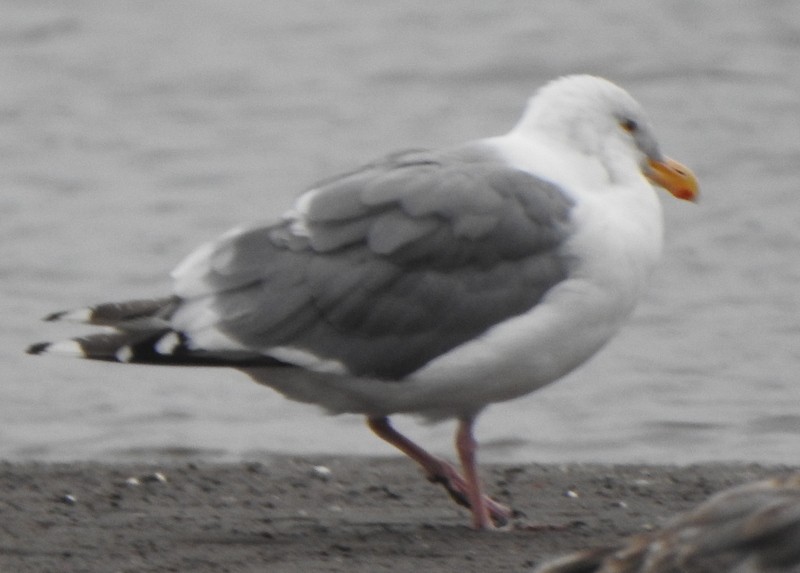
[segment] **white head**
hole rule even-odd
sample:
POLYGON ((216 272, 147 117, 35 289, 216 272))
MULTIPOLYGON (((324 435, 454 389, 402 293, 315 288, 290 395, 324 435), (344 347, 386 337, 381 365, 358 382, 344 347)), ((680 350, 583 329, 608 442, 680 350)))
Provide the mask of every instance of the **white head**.
POLYGON ((613 179, 637 174, 633 170, 637 168, 652 181, 681 198, 694 199, 697 193, 697 183, 690 170, 663 156, 653 132, 651 122, 640 105, 625 90, 605 79, 589 75, 574 75, 560 78, 542 87, 530 100, 524 114, 512 131, 524 135, 548 139, 565 146, 576 152, 597 158, 605 167, 613 179))

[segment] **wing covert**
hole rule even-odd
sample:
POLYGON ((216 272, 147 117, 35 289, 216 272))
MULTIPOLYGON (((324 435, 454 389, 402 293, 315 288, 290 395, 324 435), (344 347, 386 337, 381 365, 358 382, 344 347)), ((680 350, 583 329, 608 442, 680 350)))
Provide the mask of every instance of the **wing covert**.
POLYGON ((221 333, 239 346, 269 354, 271 348, 292 348, 317 357, 339 362, 351 374, 399 380, 446 351, 481 334, 499 322, 535 307, 546 291, 566 277, 569 263, 559 249, 569 232, 569 211, 573 203, 552 184, 507 166, 489 152, 474 146, 440 152, 413 151, 395 155, 314 187, 299 198, 294 209, 276 224, 237 230, 196 251, 175 272, 176 294, 184 299, 172 322, 199 346, 221 333))

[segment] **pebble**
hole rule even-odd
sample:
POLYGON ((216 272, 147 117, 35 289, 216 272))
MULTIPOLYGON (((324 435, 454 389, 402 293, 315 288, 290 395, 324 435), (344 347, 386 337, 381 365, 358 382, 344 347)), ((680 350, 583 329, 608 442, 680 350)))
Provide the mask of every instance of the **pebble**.
POLYGON ((154 473, 146 475, 141 478, 141 481, 145 482, 156 483, 167 483, 168 480, 164 474, 160 472, 154 472, 154 473))
POLYGON ((332 476, 332 471, 327 467, 322 465, 318 465, 311 468, 311 476, 324 481, 328 481, 332 476))
POLYGON ((139 486, 143 483, 167 483, 168 481, 165 475, 160 472, 155 472, 138 477, 132 476, 125 479, 124 484, 129 487, 135 487, 139 486))

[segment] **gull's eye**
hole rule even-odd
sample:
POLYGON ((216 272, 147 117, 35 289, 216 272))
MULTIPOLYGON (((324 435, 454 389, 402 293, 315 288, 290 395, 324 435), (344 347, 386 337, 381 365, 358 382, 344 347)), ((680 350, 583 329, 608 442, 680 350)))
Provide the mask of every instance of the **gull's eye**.
POLYGON ((638 124, 635 120, 631 119, 623 119, 620 123, 621 127, 626 131, 630 133, 636 132, 639 128, 638 124))

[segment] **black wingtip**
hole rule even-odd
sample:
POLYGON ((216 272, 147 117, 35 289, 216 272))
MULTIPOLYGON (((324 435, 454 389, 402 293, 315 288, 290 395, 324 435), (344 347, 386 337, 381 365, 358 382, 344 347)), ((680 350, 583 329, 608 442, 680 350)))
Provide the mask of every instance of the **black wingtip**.
POLYGON ((56 312, 49 314, 41 320, 49 322, 61 320, 61 318, 68 312, 64 311, 58 311, 60 312, 56 312))
POLYGON ((30 345, 26 350, 27 354, 35 355, 39 355, 45 352, 51 346, 51 342, 41 342, 34 344, 30 345))

